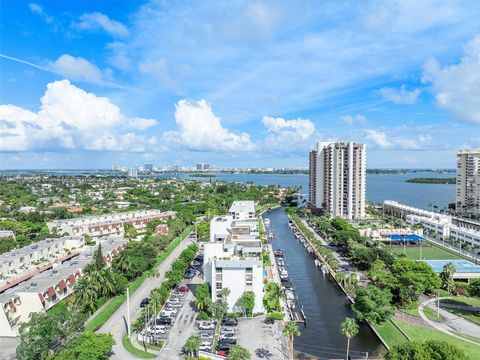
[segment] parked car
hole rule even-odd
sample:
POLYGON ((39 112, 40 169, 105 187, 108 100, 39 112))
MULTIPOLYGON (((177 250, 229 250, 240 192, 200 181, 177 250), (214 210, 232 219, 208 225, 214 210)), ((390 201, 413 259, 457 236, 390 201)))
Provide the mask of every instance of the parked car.
POLYGON ((227 351, 231 349, 234 345, 226 342, 219 341, 216 348, 220 351, 227 351))
POLYGON ((199 350, 207 352, 211 352, 212 351, 212 347, 211 346, 207 346, 201 345, 199 348, 199 350))
POLYGON ((184 276, 185 279, 192 279, 195 275, 195 273, 193 272, 186 272, 184 276))
POLYGON ((144 300, 143 298, 140 304, 140 308, 141 306, 142 308, 146 306, 147 304, 148 306, 149 300, 148 298, 144 298, 144 300))
POLYGON ((228 333, 221 333, 220 335, 220 339, 222 339, 231 338, 229 339, 235 338, 235 334, 230 332, 226 332, 228 333))
POLYGON ((148 332, 154 334, 164 334, 166 331, 166 326, 162 325, 154 325, 148 329, 148 332))
POLYGON ((223 318, 222 321, 221 325, 224 326, 237 326, 238 324, 238 320, 235 318, 223 318))
POLYGON ((201 340, 213 340, 214 336, 213 337, 213 333, 203 332, 201 334, 200 332, 200 336, 199 334, 201 340))
POLYGON ((215 329, 215 324, 212 322, 206 321, 202 321, 198 326, 199 329, 202 330, 211 330, 215 329))
POLYGON ((220 333, 223 334, 229 334, 227 333, 235 334, 235 332, 234 328, 222 328, 220 333))
POLYGON ((188 287, 184 286, 181 286, 176 289, 181 293, 185 293, 189 291, 188 287))
POLYGON ((217 355, 220 356, 224 357, 228 357, 229 352, 226 350, 219 350, 218 352, 217 350, 217 355))
POLYGON ((161 312, 161 316, 166 317, 173 317, 171 316, 176 315, 176 311, 177 310, 174 309, 170 310, 164 310, 161 312), (173 312, 174 310, 175 312, 173 312))
POLYGON ((165 306, 169 308, 180 308, 182 305, 181 306, 180 302, 175 301, 171 301, 169 300, 166 304, 165 306))
POLYGON ((265 318, 264 323, 267 324, 274 324, 275 320, 271 318, 265 318))
POLYGON ((237 340, 234 338, 220 338, 219 343, 221 343, 233 345, 237 344, 237 340))
POLYGON ((163 325, 171 325, 172 321, 172 317, 162 316, 156 320, 156 324, 163 325))

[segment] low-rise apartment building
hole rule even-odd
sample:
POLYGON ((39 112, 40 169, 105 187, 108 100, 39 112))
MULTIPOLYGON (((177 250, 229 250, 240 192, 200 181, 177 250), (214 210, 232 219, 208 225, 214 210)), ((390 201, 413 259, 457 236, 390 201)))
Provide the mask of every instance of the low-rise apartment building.
POLYGON ((49 238, 19 249, 15 249, 0 255, 0 292, 21 282, 51 267, 53 263, 64 261, 78 254, 84 250, 85 242, 82 236, 71 237, 49 238))
POLYGON ((204 245, 204 280, 210 284, 212 291, 212 301, 222 300, 220 293, 223 288, 227 288, 231 291, 226 300, 230 311, 240 311, 235 304, 245 291, 252 291, 255 295, 254 313, 263 312, 263 276, 262 245, 258 232, 258 219, 255 213, 255 206, 253 201, 233 202, 228 215, 212 218, 210 225, 210 242, 204 245))
POLYGON ((162 211, 153 209, 151 210, 143 210, 123 212, 119 212, 96 216, 86 216, 61 220, 56 220, 46 223, 50 232, 56 231, 61 234, 76 235, 89 235, 95 237, 110 235, 123 235, 124 231, 124 225, 129 224, 133 226, 138 230, 142 230, 146 228, 147 224, 152 221, 165 221, 176 216, 176 212, 172 211, 160 212, 162 211))
MULTIPOLYGON (((73 293, 75 284, 83 275, 83 270, 87 264, 93 260, 93 255, 96 247, 92 247, 79 255, 69 260, 62 263, 58 263, 49 269, 7 290, 0 293, 0 337, 13 337, 18 336, 19 327, 21 322, 27 322, 31 313, 46 311, 55 305, 60 301, 73 293)), ((110 266, 112 258, 126 247, 127 241, 120 237, 112 237, 99 241, 102 247, 102 252, 107 266, 110 266)))

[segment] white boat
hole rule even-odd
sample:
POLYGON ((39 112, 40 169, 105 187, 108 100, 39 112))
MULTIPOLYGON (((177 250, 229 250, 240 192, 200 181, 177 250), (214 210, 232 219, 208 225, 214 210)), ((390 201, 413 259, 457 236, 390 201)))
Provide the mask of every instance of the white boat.
POLYGON ((321 263, 318 259, 315 259, 314 262, 316 267, 321 267, 322 264, 321 263))
POLYGON ((286 290, 285 293, 287 299, 290 300, 294 300, 295 297, 293 292, 290 290, 286 290))
POLYGON ((268 218, 267 217, 264 221, 265 225, 268 226, 270 225, 270 219, 268 218))
POLYGON ((322 264, 321 269, 324 274, 328 274, 329 273, 328 269, 324 264, 323 266, 322 264))
POLYGON ((273 239, 274 236, 273 231, 270 231, 269 235, 270 239, 273 239))

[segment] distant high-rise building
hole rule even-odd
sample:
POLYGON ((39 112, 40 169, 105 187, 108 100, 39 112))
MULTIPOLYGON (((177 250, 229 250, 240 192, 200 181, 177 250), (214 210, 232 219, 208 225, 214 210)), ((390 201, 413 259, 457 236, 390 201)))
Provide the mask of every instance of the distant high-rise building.
POLYGON ((128 174, 129 177, 137 178, 138 176, 138 171, 137 167, 136 167, 129 169, 128 174))
POLYGON ((321 209, 332 216, 338 216, 349 220, 354 219, 360 219, 365 217, 366 162, 366 145, 349 142, 319 142, 314 149, 309 152, 309 202, 312 207, 321 209))
POLYGON ((112 170, 115 171, 119 171, 120 169, 120 165, 118 164, 113 164, 112 166, 112 170))
POLYGON ((152 172, 153 170, 153 164, 144 164, 144 170, 147 172, 152 172))
POLYGON ((480 214, 480 148, 475 150, 461 150, 457 152, 457 167, 456 190, 456 211, 460 213, 480 214))
POLYGON ((196 170, 199 171, 206 171, 210 169, 210 165, 206 163, 197 163, 196 166, 196 170))

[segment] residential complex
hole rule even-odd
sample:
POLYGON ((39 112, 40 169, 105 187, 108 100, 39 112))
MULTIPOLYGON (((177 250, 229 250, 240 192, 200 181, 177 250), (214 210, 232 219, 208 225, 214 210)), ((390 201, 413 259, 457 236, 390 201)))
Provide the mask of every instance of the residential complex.
POLYGON ((263 312, 263 278, 262 243, 259 237, 258 226, 258 218, 255 213, 255 206, 254 201, 234 201, 229 210, 229 215, 219 216, 212 219, 210 225, 210 242, 204 245, 204 279, 211 285, 212 293, 212 302, 221 299, 220 291, 224 288, 228 288, 231 292, 226 299, 230 311, 237 310, 235 304, 245 291, 252 291, 255 295, 255 305, 253 312, 263 312))
POLYGON ((474 150, 461 150, 457 152, 457 158, 456 199, 456 209, 457 213, 480 214, 480 149, 474 150))
POLYGON ((55 220, 46 223, 50 232, 56 232, 61 234, 78 235, 89 235, 95 237, 109 235, 122 235, 124 231, 124 224, 130 224, 138 230, 145 229, 149 221, 165 221, 176 216, 176 213, 172 211, 163 212, 153 209, 151 210, 143 210, 113 213, 96 216, 87 216, 61 220, 55 220))
POLYGON ((384 213, 404 219, 412 226, 419 224, 424 228, 427 233, 442 240, 449 241, 459 244, 462 248, 467 247, 474 253, 480 255, 480 231, 471 227, 462 226, 463 222, 459 221, 450 215, 441 214, 434 212, 416 208, 393 201, 386 200, 383 204, 384 213))
POLYGON ((349 142, 318 142, 316 146, 309 154, 309 202, 312 207, 317 209, 321 209, 332 216, 338 216, 348 220, 365 218, 366 186, 366 145, 349 142))
MULTIPOLYGON (((97 247, 92 247, 66 260, 57 259, 55 264, 50 263, 46 269, 41 267, 38 274, 32 277, 25 279, 20 283, 0 293, 0 337, 17 337, 19 328, 21 322, 28 322, 30 313, 46 311, 63 299, 72 294, 75 284, 83 275, 83 268, 93 260, 93 254, 97 247)), ((126 247, 127 243, 122 237, 112 237, 100 240, 105 263, 109 266, 113 257, 126 247)), ((32 249, 30 246, 17 251, 22 251, 24 261, 39 255, 37 249, 32 249)), ((44 257, 49 258, 53 248, 47 250, 44 246, 44 257)), ((11 264, 10 273, 17 266, 16 257, 15 262, 11 264)), ((64 241, 76 241, 68 238, 64 241)))

